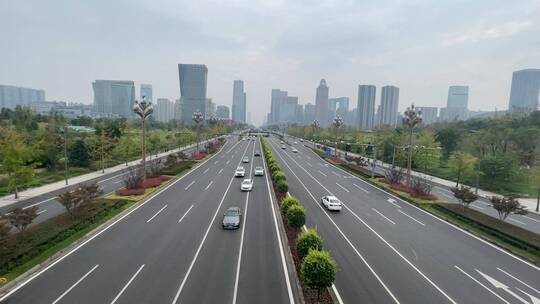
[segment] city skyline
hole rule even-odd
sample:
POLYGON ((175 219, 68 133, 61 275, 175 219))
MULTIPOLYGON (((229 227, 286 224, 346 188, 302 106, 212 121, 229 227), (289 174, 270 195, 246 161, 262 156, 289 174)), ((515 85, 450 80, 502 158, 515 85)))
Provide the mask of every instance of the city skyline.
POLYGON ((331 96, 345 96, 357 101, 357 85, 367 82, 378 87, 391 83, 401 88, 399 112, 412 103, 441 108, 445 106, 448 86, 457 83, 470 86, 469 106, 470 110, 507 110, 513 71, 538 67, 535 54, 540 53, 539 35, 540 3, 525 1, 514 3, 496 3, 481 1, 459 5, 449 2, 435 3, 392 3, 370 4, 325 2, 314 4, 307 11, 298 3, 281 2, 269 4, 240 1, 234 4, 202 2, 179 4, 167 1, 107 4, 102 1, 87 3, 82 9, 72 2, 58 7, 37 1, 0 5, 6 16, 0 23, 5 30, 4 42, 11 47, 0 49, 5 67, 0 71, 0 84, 45 89, 49 100, 61 100, 91 104, 93 99, 91 84, 95 79, 132 79, 136 84, 149 83, 153 85, 153 98, 179 99, 176 62, 198 62, 206 64, 211 71, 208 80, 208 94, 216 103, 231 106, 230 82, 239 78, 250 84, 248 106, 264 110, 252 111, 252 120, 259 125, 270 108, 269 89, 282 87, 294 91, 301 104, 316 102, 313 84, 324 78, 332 85, 331 96), (113 27, 119 22, 131 23, 137 35, 122 35, 117 32, 111 33, 104 45, 102 32, 113 27), (38 56, 25 42, 37 39, 41 50, 38 56), (241 24, 245 22, 254 23, 248 30, 241 24), (144 45, 138 40, 140 36, 146 37, 144 45), (516 46, 520 49, 519 56, 514 56, 516 46), (72 16, 85 16, 74 21, 72 16), (475 14, 479 10, 485 12, 480 16, 475 14), (191 48, 182 47, 188 41, 191 48), (316 20, 326 20, 322 25, 316 20))

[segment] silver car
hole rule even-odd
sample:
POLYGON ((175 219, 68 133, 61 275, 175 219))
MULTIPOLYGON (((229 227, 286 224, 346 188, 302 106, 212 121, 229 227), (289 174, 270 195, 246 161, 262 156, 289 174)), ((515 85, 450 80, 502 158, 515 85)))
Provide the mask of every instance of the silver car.
POLYGON ((264 168, 260 166, 256 167, 255 166, 254 175, 257 176, 264 176, 264 168))
POLYGON ((241 223, 242 215, 241 209, 238 207, 229 207, 225 212, 223 216, 223 218, 222 225, 223 229, 236 229, 240 228, 241 223))

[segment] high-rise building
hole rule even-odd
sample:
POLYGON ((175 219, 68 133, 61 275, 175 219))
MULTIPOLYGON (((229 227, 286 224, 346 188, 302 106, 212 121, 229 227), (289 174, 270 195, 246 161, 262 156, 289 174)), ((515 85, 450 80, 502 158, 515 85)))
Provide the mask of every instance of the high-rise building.
POLYGON ((97 80, 92 83, 94 94, 94 107, 96 112, 111 115, 109 114, 117 115, 124 118, 134 118, 133 109, 135 101, 135 87, 133 81, 107 80, 97 80))
POLYGON ((397 123, 398 110, 399 98, 399 88, 395 86, 382 86, 381 102, 380 107, 378 112, 379 126, 386 126, 395 127, 397 123))
POLYGON ((206 107, 207 82, 208 70, 205 64, 178 64, 180 91, 182 108, 181 115, 181 121, 187 124, 193 124, 192 116, 197 110, 204 114, 206 113, 206 107))
POLYGON ((291 124, 296 122, 296 113, 298 102, 298 97, 296 96, 286 96, 286 97, 285 101, 280 103, 279 118, 279 123, 282 124, 291 124))
POLYGON ((156 120, 162 122, 167 122, 174 119, 174 103, 169 100, 170 99, 164 98, 158 98, 157 101, 154 112, 155 114, 156 120))
POLYGON ((447 121, 464 120, 468 118, 468 102, 469 90, 468 86, 450 86, 448 93, 447 106, 446 108, 442 108, 440 116, 442 121, 447 121))
POLYGON ((244 82, 241 80, 235 80, 233 84, 233 90, 232 113, 232 120, 241 123, 246 123, 246 94, 244 90, 244 82))
POLYGON ((295 118, 295 123, 299 125, 303 125, 304 123, 304 106, 300 104, 298 104, 296 105, 295 118))
POLYGON ((278 124, 281 122, 280 115, 280 110, 282 103, 283 103, 287 101, 288 93, 287 91, 282 91, 279 89, 272 89, 271 94, 271 103, 270 120, 267 124, 278 124))
POLYGON ((314 121, 316 118, 316 109, 315 105, 311 103, 307 103, 304 107, 304 124, 307 125, 311 125, 314 121))
POLYGON ((182 115, 182 104, 181 99, 176 99, 174 105, 174 120, 181 121, 182 115))
POLYGON ((540 86, 540 69, 525 69, 513 72, 509 104, 509 110, 515 112, 529 112, 538 109, 539 104, 540 86))
POLYGON ((211 98, 207 98, 206 100, 205 107, 206 110, 205 115, 206 119, 208 119, 215 116, 216 110, 216 103, 213 102, 211 98))
POLYGON ((376 87, 373 85, 359 85, 358 88, 357 114, 356 115, 358 121, 356 126, 360 129, 365 130, 370 130, 374 128, 375 105, 376 91, 376 87))
POLYGON ((426 125, 432 124, 436 122, 437 122, 438 108, 436 107, 416 107, 417 110, 421 112, 422 119, 422 123, 426 125))
POLYGON ((140 84, 140 98, 146 97, 146 100, 149 101, 153 101, 152 89, 152 85, 150 84, 140 84))
POLYGON ((325 127, 329 126, 331 114, 329 115, 328 99, 329 93, 329 89, 326 83, 325 79, 321 79, 320 83, 316 90, 316 98, 315 102, 316 110, 316 118, 319 122, 321 127, 325 127))
POLYGON ((45 101, 45 91, 36 89, 5 85, 0 85, 0 109, 3 108, 14 109, 17 105, 26 106, 31 106, 35 103, 45 101))
POLYGON ((230 110, 228 106, 223 105, 219 105, 218 107, 217 105, 216 116, 217 118, 222 119, 230 119, 230 110))
POLYGON ((328 106, 329 110, 333 111, 337 111, 339 108, 346 109, 348 112, 349 108, 349 97, 340 97, 336 98, 329 98, 328 101, 328 106))

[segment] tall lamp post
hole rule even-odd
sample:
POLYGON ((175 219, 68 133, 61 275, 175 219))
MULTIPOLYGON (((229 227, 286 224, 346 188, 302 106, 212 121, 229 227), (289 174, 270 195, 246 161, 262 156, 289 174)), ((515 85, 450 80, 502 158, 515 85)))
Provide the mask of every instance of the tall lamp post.
POLYGON ((339 136, 339 132, 342 127, 344 124, 343 118, 339 115, 337 115, 334 119, 332 123, 332 124, 335 129, 336 135, 335 139, 334 156, 337 157, 337 149, 338 143, 337 141, 339 136))
POLYGON ((198 109, 197 111, 193 113, 192 118, 196 125, 197 139, 196 152, 197 156, 199 152, 200 132, 200 124, 203 120, 203 115, 198 109))
POLYGON ((422 122, 421 112, 416 110, 413 103, 409 109, 408 107, 404 114, 403 122, 410 130, 408 155, 407 172, 407 182, 410 186, 411 178, 411 165, 412 161, 413 139, 413 132, 414 128, 422 122))
POLYGON ((67 135, 68 129, 67 125, 65 125, 62 131, 64 139, 64 158, 65 180, 65 185, 68 185, 68 163, 67 144, 67 135))
POLYGON ((135 101, 135 104, 133 110, 141 119, 142 125, 142 155, 143 175, 143 179, 146 179, 146 145, 145 138, 146 134, 145 127, 145 122, 147 118, 151 115, 153 111, 153 107, 151 101, 147 101, 145 96, 143 96, 142 101, 135 101))
MULTIPOLYGON (((314 136, 318 132, 320 128, 320 124, 318 120, 314 120, 312 124, 311 125, 313 132, 314 136)), ((312 139, 313 144, 313 148, 315 148, 315 141, 316 140, 312 139)))

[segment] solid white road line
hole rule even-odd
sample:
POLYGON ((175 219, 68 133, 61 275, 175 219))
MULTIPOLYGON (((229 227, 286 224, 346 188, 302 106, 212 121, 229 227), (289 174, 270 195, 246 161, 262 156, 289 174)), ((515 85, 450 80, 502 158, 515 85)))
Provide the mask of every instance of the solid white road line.
POLYGON ((540 294, 540 291, 534 288, 528 284, 519 279, 507 272, 498 267, 497 268, 497 269, 510 277, 514 279, 522 284, 526 286, 537 293, 540 294))
POLYGON ((115 184, 116 184, 124 182, 123 180, 118 180, 120 181, 116 181, 115 184))
POLYGON ((345 191, 349 193, 350 191, 348 189, 336 182, 335 184, 341 188, 345 191))
POLYGON ((148 223, 153 220, 156 216, 162 212, 168 205, 167 204, 164 206, 158 211, 150 218, 146 221, 148 223))
MULTIPOLYGON (((78 245, 70 251, 53 262, 41 270, 35 273, 18 285, 4 294, 0 296, 0 303, 6 299, 30 282, 48 270, 56 265, 88 243, 105 232, 137 210, 174 185, 197 170, 201 166, 212 159, 214 157, 223 151, 221 150, 202 162, 197 166, 191 169, 185 174, 151 195, 141 203, 133 208, 116 220, 108 225, 103 229, 99 231, 78 245)), ((233 145, 233 147, 237 145, 237 143, 233 145)))
POLYGON ((125 291, 132 282, 140 272, 145 266, 145 264, 142 264, 139 268, 129 280, 126 284, 120 291, 110 304, 112 304, 116 303, 116 302, 125 291))
POLYGON ((192 181, 190 184, 189 183, 187 187, 185 187, 186 192, 195 182, 196 181, 192 181))
MULTIPOLYGON (((286 283, 290 304, 294 304, 294 297, 293 297, 291 284, 285 258, 284 250, 277 220, 276 213, 273 200, 271 193, 270 182, 267 174, 265 174, 265 178, 268 192, 269 199, 272 211, 273 220, 276 234, 278 241, 279 248, 283 271, 285 276, 286 283)), ((266 172, 268 172, 267 164, 263 155, 263 165, 266 172)), ((344 304, 341 300, 339 304, 344 304)), ((261 145, 261 151, 262 149, 262 143, 261 145)), ((335 291, 337 295, 337 290, 335 290, 335 291)))
POLYGON ((518 220, 516 220, 512 218, 508 217, 510 218, 508 218, 510 222, 511 221, 518 223, 522 225, 525 225, 526 227, 527 224, 518 220))
POLYGON ((414 221, 418 223, 423 226, 425 226, 425 224, 409 215, 398 209, 398 213, 399 212, 408 217, 414 221))
POLYGON ((481 207, 474 205, 471 204, 471 207, 476 209, 483 210, 485 209, 482 207, 481 207))
POLYGON ((540 220, 535 219, 531 217, 524 215, 522 216, 533 221, 540 223, 540 220))
POLYGON ((38 215, 39 215, 46 212, 47 210, 48 209, 43 209, 45 210, 42 210, 36 213, 38 215))
POLYGON ((353 184, 355 187, 365 192, 365 193, 369 193, 369 191, 363 188, 356 184, 353 184))
POLYGON ((321 209, 323 213, 330 221, 340 234, 370 271, 377 280, 396 304, 400 303, 393 293, 390 290, 360 252, 358 250, 332 218, 328 214, 322 207, 312 193, 302 181, 296 174, 289 165, 284 159, 279 152, 280 151, 276 149, 278 157, 282 160, 287 167, 293 174, 311 197, 315 203, 316 206, 321 209))
POLYGON ((485 289, 498 298, 503 302, 507 304, 511 304, 510 303, 496 293, 480 282, 476 279, 460 268, 458 266, 454 265, 454 267, 471 279, 485 289))
MULTIPOLYGON (((400 257, 413 269, 428 282, 437 290, 443 295, 444 295, 446 299, 452 303, 456 304, 457 303, 436 284, 430 279, 421 271, 393 246, 377 232, 362 219, 345 204, 343 202, 343 206, 350 212, 366 227, 373 233, 383 242, 390 248, 400 257)), ((298 164, 293 158, 290 159, 294 162, 324 189, 331 194, 331 192, 322 184, 316 179, 306 170, 298 164)), ((339 169, 343 171, 345 170, 339 169)), ((294 173, 295 172, 291 170, 294 173)))
POLYGON ((313 167, 313 165, 309 163, 305 163, 311 167, 313 167))
POLYGON ((46 200, 32 204, 28 206, 21 208, 24 210, 28 209, 32 207, 36 206, 49 201, 56 199, 58 197, 53 197, 51 198, 50 198, 46 200))
POLYGON ((56 304, 57 303, 74 288, 88 276, 97 268, 99 267, 99 263, 92 268, 84 275, 78 280, 70 287, 63 293, 54 301, 53 300, 52 304, 56 304))
POLYGON ((322 175, 326 177, 327 175, 319 170, 318 172, 322 175))
POLYGON ((180 223, 185 217, 194 206, 195 205, 191 205, 181 218, 179 219, 178 223, 180 223))
POLYGON ((209 181, 211 182, 205 187, 205 190, 208 190, 213 183, 213 181, 209 181))
POLYGON ((209 170, 209 168, 206 168, 208 169, 204 170, 202 174, 204 174, 208 172, 209 170))
POLYGON ((389 198, 388 197, 387 202, 390 203, 396 207, 401 209, 401 206, 397 204, 395 199, 389 198))
MULTIPOLYGON (((172 304, 176 304, 183 289, 198 257, 206 239, 221 207, 223 203, 235 177, 233 176, 230 181, 214 214, 209 223, 204 235, 190 264, 178 289, 172 302, 172 304)), ((244 155, 249 146, 249 145, 247 145, 244 151, 244 155)))
POLYGON ((387 217, 376 209, 374 208, 370 208, 377 213, 382 217, 389 221, 391 223, 395 225, 395 222, 394 222, 387 217))

